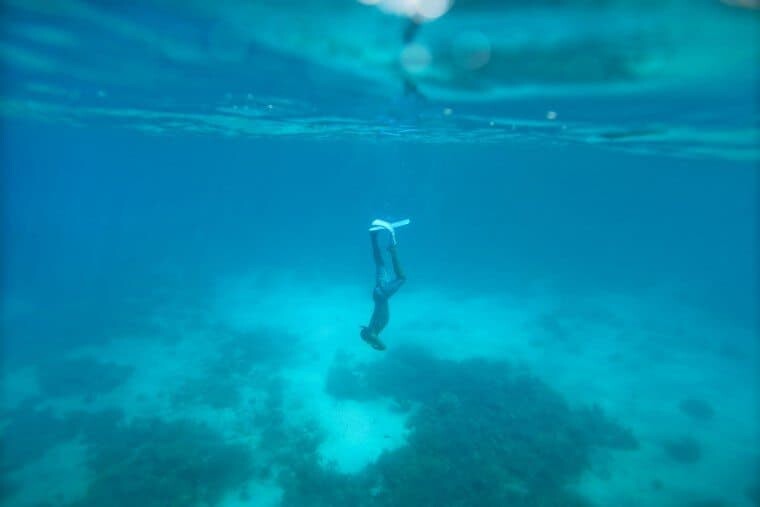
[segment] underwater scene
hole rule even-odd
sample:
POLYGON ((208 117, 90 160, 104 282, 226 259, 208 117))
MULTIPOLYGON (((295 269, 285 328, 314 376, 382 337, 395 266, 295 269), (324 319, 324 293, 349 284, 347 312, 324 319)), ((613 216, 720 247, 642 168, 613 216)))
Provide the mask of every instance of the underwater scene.
POLYGON ((745 507, 760 506, 760 364, 758 270, 760 3, 750 0, 0 0, 0 284, 0 505, 10 507, 745 507))

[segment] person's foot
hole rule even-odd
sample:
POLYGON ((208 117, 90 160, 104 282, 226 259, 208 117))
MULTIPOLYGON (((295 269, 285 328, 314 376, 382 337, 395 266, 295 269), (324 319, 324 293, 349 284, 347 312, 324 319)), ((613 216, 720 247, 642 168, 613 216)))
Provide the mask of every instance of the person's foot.
POLYGON ((363 340, 376 350, 382 351, 386 349, 386 347, 375 333, 371 332, 368 327, 362 327, 361 336, 363 340))

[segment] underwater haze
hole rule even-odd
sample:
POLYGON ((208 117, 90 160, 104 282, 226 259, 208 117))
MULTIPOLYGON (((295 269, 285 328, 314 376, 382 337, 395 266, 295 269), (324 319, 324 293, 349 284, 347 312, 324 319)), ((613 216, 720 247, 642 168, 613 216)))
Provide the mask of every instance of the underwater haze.
POLYGON ((760 6, 756 0, 284 0, 176 1, 0 0, 1 257, 0 505, 11 507, 179 506, 260 507, 745 507, 760 506, 760 363, 757 248, 760 132, 757 104, 760 6), (395 229, 396 248, 384 229, 374 237, 404 283, 395 294, 377 281, 369 226, 377 219, 412 221, 395 229), (369 317, 389 303, 387 328, 369 317))

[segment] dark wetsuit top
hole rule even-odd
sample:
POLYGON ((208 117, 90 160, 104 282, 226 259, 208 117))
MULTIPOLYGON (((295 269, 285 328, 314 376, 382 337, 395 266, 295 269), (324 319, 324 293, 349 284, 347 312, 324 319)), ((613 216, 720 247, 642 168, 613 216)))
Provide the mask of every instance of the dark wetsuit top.
POLYGON ((397 257, 396 249, 393 244, 388 248, 391 258, 395 278, 392 280, 388 280, 388 275, 379 245, 378 244, 377 233, 371 234, 373 252, 376 268, 376 278, 373 293, 374 309, 368 327, 370 331, 377 335, 382 331, 389 321, 389 308, 388 301, 398 290, 402 286, 406 279, 397 257))

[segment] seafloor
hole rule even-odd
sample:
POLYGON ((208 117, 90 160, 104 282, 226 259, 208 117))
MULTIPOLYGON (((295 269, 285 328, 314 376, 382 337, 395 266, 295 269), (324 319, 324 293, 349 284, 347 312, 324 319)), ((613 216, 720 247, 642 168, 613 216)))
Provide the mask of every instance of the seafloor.
MULTIPOLYGON (((356 317, 371 310, 366 284, 342 285, 286 273, 251 273, 198 290, 157 287, 153 297, 124 304, 114 315, 77 324, 79 336, 109 336, 76 349, 66 349, 41 363, 9 364, 4 374, 2 504, 8 507, 173 506, 480 506, 759 506, 755 384, 756 354, 753 337, 679 303, 663 291, 637 294, 568 293, 540 285, 499 296, 409 283, 393 302, 394 317, 386 335, 389 351, 381 355, 360 342, 356 317)), ((28 319, 23 302, 7 301, 10 318, 28 319)))

